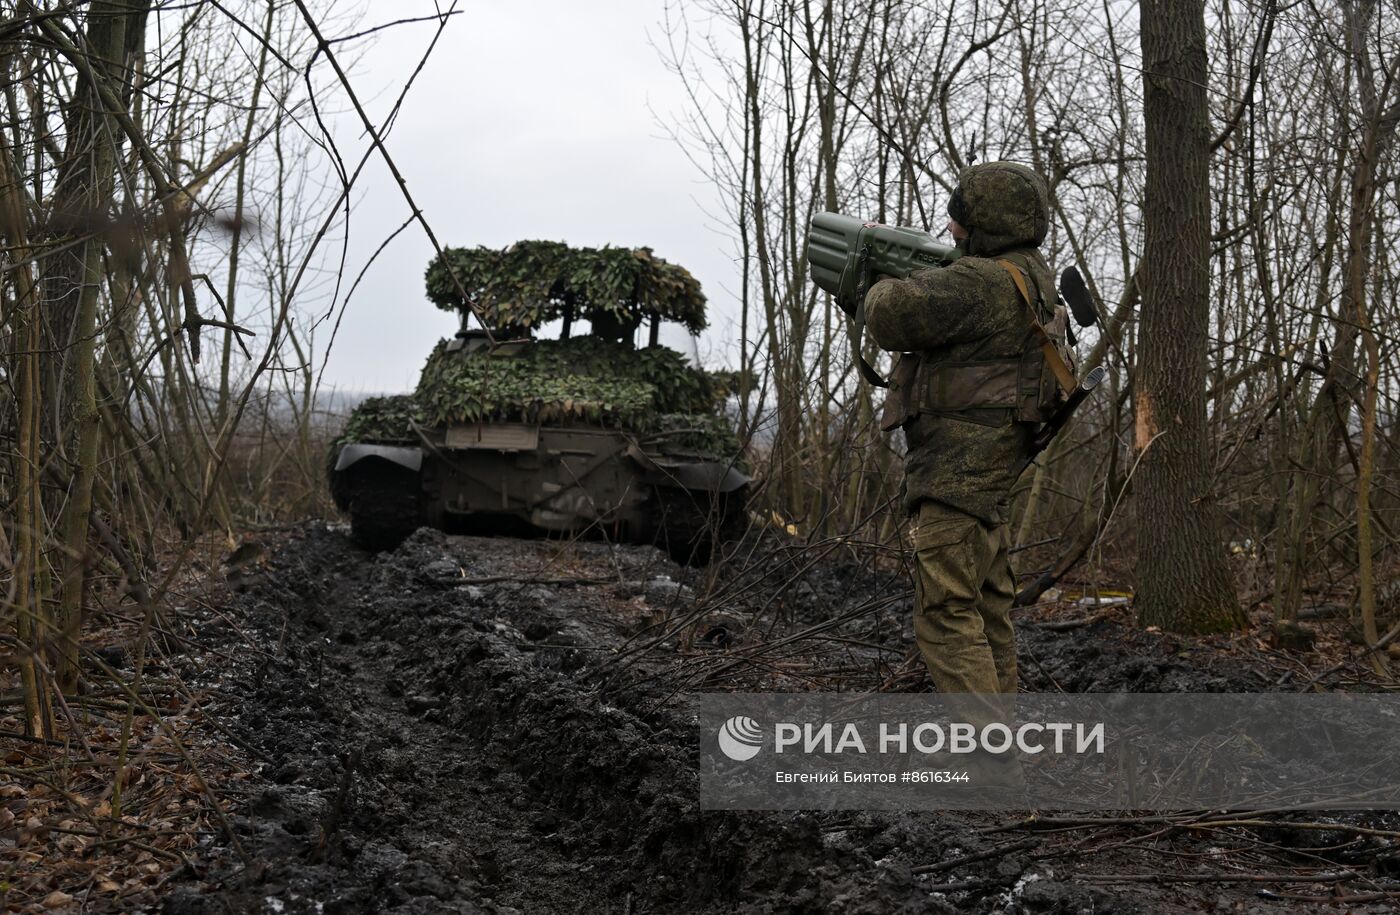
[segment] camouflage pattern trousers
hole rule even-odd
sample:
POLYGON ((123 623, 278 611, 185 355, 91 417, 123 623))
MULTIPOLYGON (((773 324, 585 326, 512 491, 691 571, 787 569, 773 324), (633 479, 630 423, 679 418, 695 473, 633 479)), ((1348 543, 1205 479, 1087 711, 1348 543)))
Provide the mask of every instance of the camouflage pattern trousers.
POLYGON ((1015 693, 1017 685, 1015 638, 1009 614, 1015 595, 1015 581, 1008 557, 1010 536, 1008 524, 990 525, 971 515, 935 502, 923 501, 909 520, 913 551, 913 577, 916 595, 914 625, 917 643, 939 693, 1015 693))

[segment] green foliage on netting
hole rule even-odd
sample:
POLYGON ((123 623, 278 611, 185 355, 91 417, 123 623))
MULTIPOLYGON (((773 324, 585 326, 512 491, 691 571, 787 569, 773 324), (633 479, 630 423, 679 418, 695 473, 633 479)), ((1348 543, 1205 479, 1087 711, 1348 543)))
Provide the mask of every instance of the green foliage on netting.
POLYGON ((588 319, 605 314, 627 325, 653 315, 685 325, 694 334, 706 327, 705 298, 697 280, 684 268, 655 257, 649 248, 573 248, 555 241, 521 241, 504 250, 485 248, 449 248, 426 269, 427 297, 441 309, 461 311, 467 308, 462 292, 492 328, 526 332, 565 316, 588 319))
POLYGON ((679 353, 661 346, 637 350, 628 344, 588 337, 557 341, 539 341, 509 353, 450 351, 442 340, 427 360, 415 394, 367 398, 353 411, 336 445, 349 442, 389 443, 418 441, 413 423, 427 428, 481 421, 509 421, 588 425, 630 432, 650 451, 701 454, 728 461, 743 451, 731 425, 719 412, 728 393, 725 374, 713 374, 691 367, 679 353))
POLYGON ((334 444, 349 442, 376 443, 390 443, 416 441, 417 437, 411 426, 417 415, 413 397, 408 394, 365 398, 352 412, 342 433, 334 444))
POLYGON ((422 422, 433 425, 490 420, 512 420, 538 422, 580 422, 615 428, 645 429, 660 415, 670 413, 713 414, 721 392, 704 372, 690 367, 679 353, 661 346, 637 350, 626 344, 587 337, 558 341, 539 341, 512 355, 452 352, 441 342, 424 367, 415 396, 422 422))
MULTIPOLYGON (((732 424, 725 417, 715 414, 683 413, 661 415, 649 424, 645 443, 649 449, 674 453, 697 453, 729 460, 741 454, 743 449, 732 424)), ((736 465, 745 470, 746 465, 741 459, 736 465)))

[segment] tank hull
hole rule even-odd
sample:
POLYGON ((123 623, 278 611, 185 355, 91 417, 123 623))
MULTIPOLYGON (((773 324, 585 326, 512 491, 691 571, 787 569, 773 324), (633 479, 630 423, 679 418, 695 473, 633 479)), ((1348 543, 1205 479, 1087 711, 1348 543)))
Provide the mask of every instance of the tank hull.
POLYGON ((581 536, 663 546, 677 561, 707 563, 719 542, 734 537, 742 525, 749 477, 734 466, 698 455, 646 449, 632 436, 615 430, 508 423, 486 423, 422 431, 418 444, 344 444, 332 458, 331 491, 338 505, 350 514, 354 536, 371 549, 391 548, 420 525, 455 532, 525 536, 581 536))

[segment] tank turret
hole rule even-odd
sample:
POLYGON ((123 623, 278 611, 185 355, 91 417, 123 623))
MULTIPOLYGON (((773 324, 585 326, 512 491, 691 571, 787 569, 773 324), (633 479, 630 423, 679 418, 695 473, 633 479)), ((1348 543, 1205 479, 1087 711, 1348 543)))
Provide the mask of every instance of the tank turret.
POLYGON ((432 350, 413 394, 367 399, 355 410, 331 451, 330 486, 338 506, 350 515, 353 537, 372 550, 393 547, 420 525, 469 533, 582 535, 661 545, 680 561, 708 562, 716 544, 737 532, 750 483, 741 445, 723 410, 728 394, 721 375, 711 375, 657 341, 659 324, 672 320, 694 333, 705 327, 704 297, 690 272, 654 256, 649 249, 573 248, 554 242, 521 242, 504 250, 448 248, 427 270, 428 297, 439 307, 460 313, 464 329, 432 350), (539 336, 546 325, 559 328, 557 340, 539 336))

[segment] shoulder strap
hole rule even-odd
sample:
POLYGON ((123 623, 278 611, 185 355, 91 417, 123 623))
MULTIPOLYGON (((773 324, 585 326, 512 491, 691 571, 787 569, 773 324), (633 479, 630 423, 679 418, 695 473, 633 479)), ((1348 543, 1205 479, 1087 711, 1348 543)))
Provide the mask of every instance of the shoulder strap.
POLYGON ((860 373, 865 380, 873 386, 881 388, 889 388, 889 381, 882 377, 879 373, 865 358, 863 352, 863 335, 865 324, 865 305, 863 295, 859 301, 853 318, 854 332, 854 339, 852 343, 857 359, 857 366, 860 373))
POLYGON ((1013 263, 1006 259, 999 259, 995 262, 1007 271, 1026 305, 1031 319, 1033 331, 1039 342, 1047 364, 1051 369, 1066 396, 1077 388, 1077 380, 1042 324, 1037 313, 1022 271, 1013 263))
MULTIPOLYGON (((999 259, 995 262, 1008 272, 1026 305, 1033 309, 1033 302, 1030 296, 1027 283, 1023 273, 1014 263, 1007 259, 999 259)), ((1033 318, 1037 317, 1033 313, 1033 318)))
POLYGON ((862 247, 859 257, 859 274, 856 297, 857 304, 853 320, 854 331, 852 345, 856 356, 858 369, 863 378, 874 387, 889 388, 889 383, 865 358, 863 352, 863 335, 866 321, 865 312, 865 299, 870 289, 872 272, 869 265, 869 245, 862 247))

